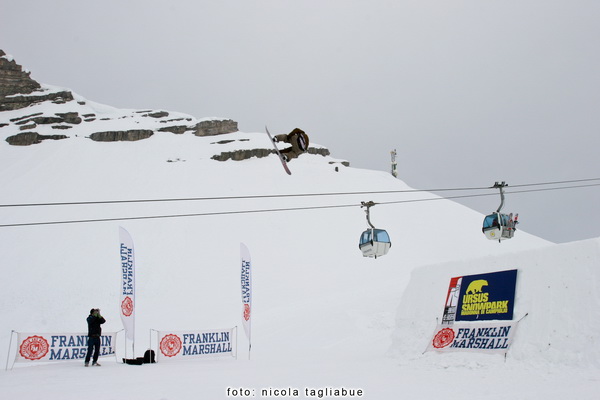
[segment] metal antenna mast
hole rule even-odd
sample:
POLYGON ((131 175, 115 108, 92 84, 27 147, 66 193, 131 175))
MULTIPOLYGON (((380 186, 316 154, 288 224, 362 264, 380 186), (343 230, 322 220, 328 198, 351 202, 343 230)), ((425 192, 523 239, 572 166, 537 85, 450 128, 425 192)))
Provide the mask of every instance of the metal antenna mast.
POLYGON ((398 177, 397 166, 396 158, 397 154, 396 149, 395 149, 390 152, 391 154, 391 173, 394 177, 398 177))

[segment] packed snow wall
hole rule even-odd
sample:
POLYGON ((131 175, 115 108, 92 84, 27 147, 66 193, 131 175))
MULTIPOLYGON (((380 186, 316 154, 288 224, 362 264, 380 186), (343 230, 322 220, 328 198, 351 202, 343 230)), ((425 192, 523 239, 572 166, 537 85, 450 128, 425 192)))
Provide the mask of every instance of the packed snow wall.
POLYGON ((600 238, 589 240, 549 246, 538 249, 421 267, 414 270, 397 310, 395 330, 391 352, 403 362, 414 362, 420 360, 425 363, 455 364, 497 362, 500 357, 471 353, 450 353, 424 352, 432 338, 437 323, 441 321, 451 278, 455 277, 517 269, 516 289, 513 320, 519 320, 512 346, 508 350, 506 362, 526 362, 538 366, 546 364, 558 364, 576 367, 600 366, 600 320, 597 313, 600 308, 600 238))

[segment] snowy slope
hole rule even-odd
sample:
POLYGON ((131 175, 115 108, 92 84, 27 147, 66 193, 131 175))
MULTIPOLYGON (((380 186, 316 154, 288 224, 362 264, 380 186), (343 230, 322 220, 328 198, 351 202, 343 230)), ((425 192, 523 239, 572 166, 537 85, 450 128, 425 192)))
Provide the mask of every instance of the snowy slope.
MULTIPOLYGON (((443 200, 377 206, 371 210, 373 223, 389 231, 393 245, 388 255, 376 260, 362 258, 356 242, 366 223, 360 201, 394 201, 438 197, 428 193, 412 193, 178 201, 151 203, 18 207, 0 207, 1 224, 187 214, 228 213, 216 215, 0 228, 1 274, 0 361, 7 358, 10 331, 56 332, 85 330, 85 318, 91 307, 100 307, 107 320, 105 331, 121 330, 118 314, 119 259, 118 254, 118 226, 126 227, 135 241, 138 272, 137 353, 149 347, 149 329, 206 329, 240 325, 239 242, 248 245, 254 262, 254 307, 252 360, 248 362, 245 336, 239 336, 239 359, 134 367, 109 362, 95 372, 74 363, 23 368, 0 374, 0 392, 18 398, 93 398, 224 398, 226 387, 340 386, 365 388, 366 398, 390 398, 402 391, 416 396, 433 391, 428 382, 447 362, 428 355, 415 372, 406 359, 420 359, 398 350, 397 309, 404 307, 402 294, 413 271, 430 271, 418 267, 451 262, 469 265, 499 257, 518 258, 522 251, 544 252, 557 246, 519 230, 514 239, 500 244, 486 240, 479 229, 483 216, 451 201, 443 200), (262 212, 258 210, 335 206, 325 209, 262 212), (90 395, 88 385, 101 381, 102 388, 90 395), (37 386, 22 386, 29 381, 48 382, 37 386)), ((286 176, 275 156, 251 160, 219 162, 209 159, 216 152, 270 146, 263 133, 236 133, 212 137, 165 133, 137 142, 97 143, 80 136, 20 148, 0 142, 0 204, 151 199, 167 199, 407 190, 407 185, 385 173, 341 167, 331 157, 304 155, 290 164, 293 176, 286 176)), ((439 314, 439 298, 433 296, 422 314, 423 325, 439 314)), ((474 371, 459 364, 449 375, 438 378, 441 386, 474 371)), ((562 357, 556 358, 551 372, 576 381, 579 376, 562 370, 562 357)), ((589 378, 578 394, 582 396, 597 382, 589 378)), ((520 369, 516 378, 506 369, 497 376, 524 380, 520 369)), ((555 381, 545 375, 534 377, 539 382, 555 381)), ((444 275, 439 285, 448 285, 444 275)), ((489 208, 497 207, 495 198, 489 208)))

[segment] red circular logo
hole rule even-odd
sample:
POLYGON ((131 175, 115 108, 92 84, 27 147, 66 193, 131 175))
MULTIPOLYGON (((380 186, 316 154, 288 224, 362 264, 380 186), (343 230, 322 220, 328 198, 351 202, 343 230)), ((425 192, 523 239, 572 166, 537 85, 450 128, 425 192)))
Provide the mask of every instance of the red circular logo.
POLYGON ((244 306, 244 312, 243 317, 245 321, 249 321, 250 317, 250 315, 251 309, 249 304, 245 303, 244 306))
POLYGON ((31 360, 38 360, 42 358, 47 354, 49 349, 49 345, 46 339, 42 337, 38 336, 30 336, 22 342, 19 351, 22 357, 31 360))
POLYGON ((455 337, 455 332, 450 328, 444 328, 438 332, 435 336, 433 340, 433 347, 438 348, 443 348, 451 344, 455 337))
POLYGON ((121 306, 122 310, 122 314, 127 317, 131 316, 134 310, 133 301, 128 295, 122 302, 121 306))
POLYGON ((163 355, 168 357, 172 357, 178 354, 182 348, 182 344, 181 340, 177 335, 173 334, 168 334, 161 340, 160 345, 160 349, 163 355))

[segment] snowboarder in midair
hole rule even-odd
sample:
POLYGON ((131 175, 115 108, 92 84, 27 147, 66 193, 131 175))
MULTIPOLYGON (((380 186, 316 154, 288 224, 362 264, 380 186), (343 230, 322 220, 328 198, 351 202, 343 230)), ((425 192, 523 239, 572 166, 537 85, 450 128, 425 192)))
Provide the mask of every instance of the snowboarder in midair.
POLYGON ((306 133, 302 130, 296 127, 293 131, 288 134, 284 134, 276 135, 273 139, 274 142, 283 142, 291 144, 291 147, 286 148, 280 151, 280 152, 286 161, 296 158, 301 154, 307 152, 309 145, 309 139, 306 133))

